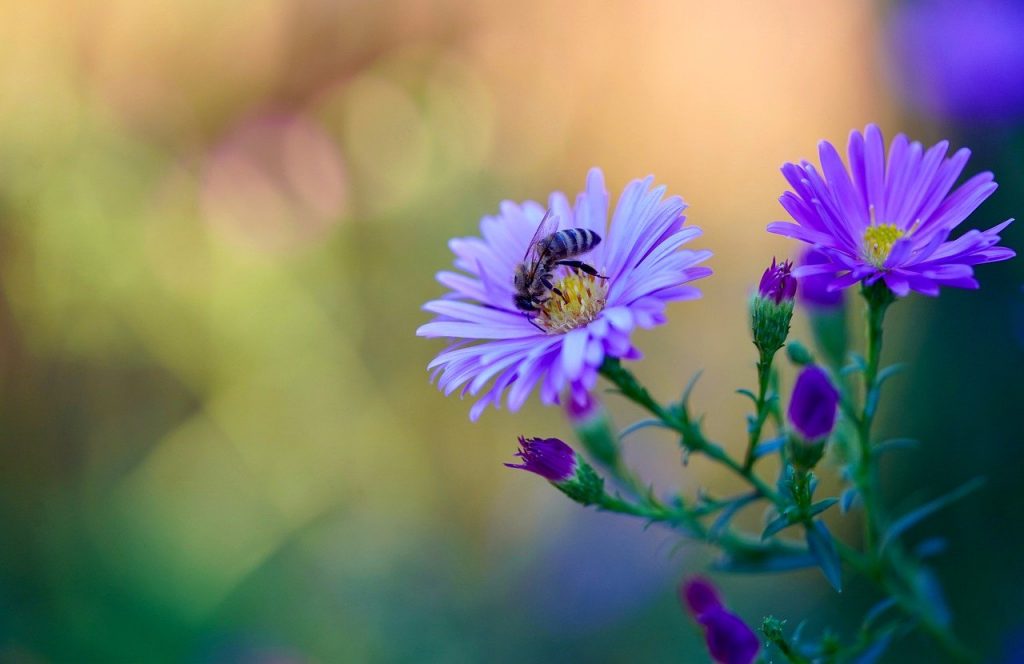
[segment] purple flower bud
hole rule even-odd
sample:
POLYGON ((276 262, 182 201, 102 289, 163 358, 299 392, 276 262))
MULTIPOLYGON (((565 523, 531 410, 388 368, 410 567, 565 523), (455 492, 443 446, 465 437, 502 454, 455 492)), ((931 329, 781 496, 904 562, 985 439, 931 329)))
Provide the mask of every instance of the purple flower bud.
POLYGON ((680 598, 692 615, 698 616, 714 608, 720 608, 722 604, 714 587, 710 582, 702 577, 693 577, 680 587, 680 598))
POLYGON ((567 482, 575 477, 578 465, 577 457, 572 448, 559 439, 555 438, 542 439, 536 438, 527 439, 522 436, 519 437, 520 449, 516 454, 524 462, 520 464, 505 464, 507 467, 521 469, 537 474, 556 484, 567 482))
MULTIPOLYGON (((844 299, 844 291, 839 289, 831 291, 828 290, 829 283, 834 280, 835 274, 813 274, 801 277, 799 294, 801 302, 810 308, 817 310, 829 310, 842 307, 844 299)), ((830 262, 825 254, 816 248, 810 248, 802 254, 800 262, 801 266, 825 264, 830 262)))
POLYGON ((757 635, 737 616, 731 613, 722 605, 714 588, 707 580, 697 577, 684 583, 680 593, 685 605, 696 621, 704 629, 707 648, 715 662, 719 664, 751 664, 757 655, 760 645, 757 635))
POLYGON ((779 265, 774 258, 771 266, 764 272, 759 285, 759 295, 763 298, 770 299, 776 304, 780 304, 785 300, 792 300, 796 294, 797 286, 797 280, 791 273, 793 264, 788 260, 779 265))
POLYGON ((805 441, 812 442, 820 441, 830 434, 835 424, 839 394, 824 370, 814 365, 808 365, 798 376, 791 398, 788 413, 789 420, 796 431, 805 441))

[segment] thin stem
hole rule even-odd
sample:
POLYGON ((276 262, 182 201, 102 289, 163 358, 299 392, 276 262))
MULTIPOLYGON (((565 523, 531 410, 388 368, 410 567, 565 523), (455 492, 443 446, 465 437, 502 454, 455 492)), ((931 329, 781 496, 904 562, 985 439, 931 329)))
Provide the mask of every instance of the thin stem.
POLYGON ((757 367, 758 379, 758 390, 755 408, 755 419, 748 435, 748 446, 743 464, 743 468, 748 471, 752 468, 755 461, 755 449, 761 439, 763 427, 770 413, 767 403, 767 398, 772 372, 772 364, 774 353, 769 354, 762 351, 757 367))
POLYGON ((878 390, 877 379, 882 348, 884 316, 888 307, 894 300, 893 294, 881 280, 870 286, 865 286, 862 291, 867 304, 867 354, 864 372, 864 397, 861 412, 857 420, 858 445, 859 457, 855 478, 864 504, 864 538, 866 551, 874 551, 878 536, 880 518, 876 487, 877 481, 872 455, 871 430, 878 400, 878 390))
MULTIPOLYGON (((609 359, 602 366, 600 372, 618 387, 625 396, 644 408, 682 436, 685 447, 691 451, 700 452, 725 466, 744 479, 761 495, 781 510, 787 506, 785 500, 750 469, 733 459, 722 447, 706 438, 696 424, 692 422, 685 408, 667 408, 658 403, 630 372, 621 366, 618 360, 609 359)), ((867 554, 858 551, 838 539, 834 539, 838 554, 844 562, 872 581, 883 592, 894 599, 905 614, 919 623, 951 657, 963 662, 976 662, 974 655, 947 629, 928 617, 924 599, 903 591, 887 576, 881 562, 875 558, 873 546, 867 546, 867 554)), ((865 512, 873 516, 866 520, 866 533, 874 540, 877 509, 871 484, 870 466, 872 459, 870 444, 870 428, 874 413, 875 394, 882 338, 882 326, 885 310, 892 300, 889 292, 889 302, 873 304, 869 296, 868 337, 868 363, 865 373, 865 404, 857 423, 861 454, 856 478, 864 500, 865 512)), ((683 522, 698 538, 707 539, 708 531, 695 514, 679 510, 673 511, 655 502, 660 508, 652 511, 611 497, 599 506, 604 509, 638 516, 656 521, 671 521, 670 514, 683 522)), ((722 547, 765 546, 728 531, 716 540, 722 547)), ((812 520, 806 519, 803 524, 810 527, 812 520)))

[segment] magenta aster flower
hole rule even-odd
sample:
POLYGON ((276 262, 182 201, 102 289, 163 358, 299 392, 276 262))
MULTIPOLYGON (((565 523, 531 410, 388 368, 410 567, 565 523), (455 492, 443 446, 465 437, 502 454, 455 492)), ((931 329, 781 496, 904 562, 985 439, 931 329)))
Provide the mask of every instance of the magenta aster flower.
POLYGON ((581 404, 597 380, 598 370, 606 357, 636 359, 641 355, 631 342, 631 331, 663 324, 667 302, 697 298, 701 292, 688 282, 711 275, 711 269, 697 266, 712 254, 707 251, 679 250, 682 245, 702 233, 698 227, 684 226, 684 201, 674 196, 663 200, 664 187, 651 188, 653 177, 634 181, 625 188, 608 226, 607 221, 608 198, 601 170, 592 169, 574 207, 561 192, 552 194, 546 207, 534 202, 501 204, 499 215, 482 219, 480 237, 458 238, 450 242, 457 268, 465 273, 441 271, 436 278, 452 292, 423 306, 437 317, 417 330, 419 336, 452 338, 456 342, 429 364, 446 395, 461 388, 462 394, 481 395, 469 413, 475 421, 489 403, 498 406, 507 388, 509 409, 517 411, 538 384, 542 403, 559 403, 564 391, 581 404), (574 257, 594 268, 596 275, 564 265, 555 266, 548 298, 533 313, 516 310, 516 274, 546 213, 554 220, 553 230, 582 229, 601 238, 599 245, 574 257))
POLYGON ((978 288, 972 265, 1008 259, 1015 255, 1011 249, 996 246, 1000 239, 998 233, 1013 220, 1006 221, 986 231, 970 230, 951 241, 950 235, 997 187, 990 172, 981 172, 950 193, 971 152, 963 148, 947 158, 948 142, 943 141, 928 149, 900 134, 891 142, 887 160, 881 131, 873 123, 862 132, 850 132, 848 170, 835 148, 826 140, 818 144, 822 175, 811 163, 787 164, 781 170, 793 189, 783 194, 779 200, 797 223, 777 222, 768 225, 768 231, 801 240, 817 248, 827 259, 817 265, 802 265, 793 271, 799 277, 831 273, 830 291, 844 288, 861 281, 870 286, 880 279, 899 297, 913 291, 937 296, 940 286, 978 288))

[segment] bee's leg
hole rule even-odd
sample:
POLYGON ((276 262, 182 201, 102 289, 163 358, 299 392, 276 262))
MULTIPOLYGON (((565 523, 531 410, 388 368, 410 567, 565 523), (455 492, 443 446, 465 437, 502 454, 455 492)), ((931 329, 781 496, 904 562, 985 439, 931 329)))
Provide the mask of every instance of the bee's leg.
POLYGON ((541 278, 541 281, 544 286, 559 296, 565 301, 568 302, 568 298, 562 291, 555 287, 549 280, 545 278, 541 278))
POLYGON ((562 265, 572 269, 581 271, 589 275, 603 279, 607 279, 607 276, 599 274, 595 268, 581 261, 573 260, 562 260, 555 263, 558 265, 562 265))
POLYGON ((530 323, 532 325, 542 332, 546 333, 548 332, 544 328, 537 324, 536 320, 528 315, 530 314, 524 312, 525 316, 530 323))

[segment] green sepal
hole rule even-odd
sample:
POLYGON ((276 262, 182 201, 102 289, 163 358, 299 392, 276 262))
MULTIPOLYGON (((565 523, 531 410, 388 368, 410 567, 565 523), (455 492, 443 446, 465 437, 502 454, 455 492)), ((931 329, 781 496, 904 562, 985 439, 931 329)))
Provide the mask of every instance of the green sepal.
POLYGON ((574 477, 559 483, 555 483, 555 486, 572 500, 585 506, 600 503, 604 495, 604 481, 589 464, 581 461, 574 477))

